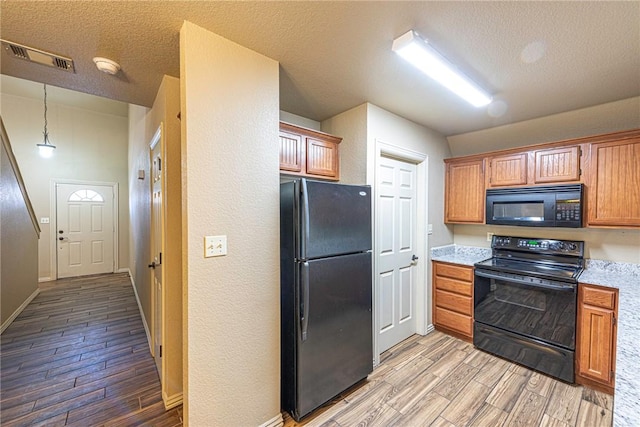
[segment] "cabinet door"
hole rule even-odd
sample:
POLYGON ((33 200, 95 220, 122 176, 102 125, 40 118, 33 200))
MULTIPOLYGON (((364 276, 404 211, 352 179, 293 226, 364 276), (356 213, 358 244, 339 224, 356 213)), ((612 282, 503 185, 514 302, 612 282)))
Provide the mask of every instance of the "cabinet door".
POLYGON ((590 183, 588 191, 588 225, 640 227, 640 138, 635 138, 624 141, 592 144, 590 148, 590 183))
POLYGON ((490 171, 489 186, 494 187, 518 185, 523 185, 527 184, 527 153, 520 153, 522 154, 517 154, 495 157, 491 158, 490 163, 490 171))
POLYGON ((613 332, 614 312, 610 310, 583 305, 581 311, 579 343, 579 374, 609 384, 612 380, 613 362, 612 358, 613 354, 613 332))
POLYGON ((576 146, 565 147, 534 151, 534 184, 580 181, 580 167, 579 163, 580 155, 580 148, 576 146))
POLYGON ((484 174, 483 159, 475 161, 458 163, 454 162, 447 163, 446 168, 445 195, 445 222, 450 223, 484 223, 485 195, 484 174))
POLYGON ((281 130, 279 136, 280 144, 280 170, 295 172, 302 172, 303 160, 303 145, 302 136, 297 134, 281 130))
POLYGON ((338 169, 339 165, 338 158, 338 144, 330 141, 324 141, 316 138, 306 137, 306 171, 308 174, 324 176, 333 178, 337 178, 339 175, 338 169))

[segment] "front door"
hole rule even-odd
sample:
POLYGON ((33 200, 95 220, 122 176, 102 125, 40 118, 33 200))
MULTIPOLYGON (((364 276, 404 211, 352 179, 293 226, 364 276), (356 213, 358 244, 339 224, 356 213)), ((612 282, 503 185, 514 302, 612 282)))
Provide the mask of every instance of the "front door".
POLYGON ((417 180, 416 165, 388 157, 380 157, 377 173, 377 250, 378 274, 377 281, 378 351, 381 353, 416 333, 417 326, 416 315, 416 241, 415 237, 416 219, 416 186, 417 180))
POLYGON ((151 256, 152 260, 150 266, 152 268, 153 304, 153 335, 154 357, 159 375, 162 382, 162 365, 161 361, 162 353, 162 331, 163 307, 162 300, 163 296, 162 291, 163 282, 162 275, 162 258, 163 202, 162 181, 163 171, 161 133, 159 131, 150 144, 151 154, 151 193, 152 198, 151 217, 151 256))
POLYGON ((57 278, 62 278, 114 272, 114 196, 113 187, 108 185, 65 184, 59 182, 56 186, 56 218, 57 278))

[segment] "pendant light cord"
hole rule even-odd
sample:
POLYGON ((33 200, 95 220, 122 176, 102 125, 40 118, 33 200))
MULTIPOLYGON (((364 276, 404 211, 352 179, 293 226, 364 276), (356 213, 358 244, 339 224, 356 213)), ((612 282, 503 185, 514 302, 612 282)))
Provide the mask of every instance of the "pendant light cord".
POLYGON ((44 139, 45 145, 49 143, 48 138, 47 123, 48 125, 47 118, 47 88, 45 83, 44 85, 44 139))

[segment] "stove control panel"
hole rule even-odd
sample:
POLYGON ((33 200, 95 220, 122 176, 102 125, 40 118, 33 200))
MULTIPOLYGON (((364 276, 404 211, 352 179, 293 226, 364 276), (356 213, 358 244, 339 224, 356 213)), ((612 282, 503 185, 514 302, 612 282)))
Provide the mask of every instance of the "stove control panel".
POLYGON ((502 236, 498 236, 494 235, 491 244, 492 249, 499 249, 522 250, 540 253, 547 253, 564 254, 578 256, 582 256, 584 252, 584 242, 580 241, 569 241, 549 239, 502 236))

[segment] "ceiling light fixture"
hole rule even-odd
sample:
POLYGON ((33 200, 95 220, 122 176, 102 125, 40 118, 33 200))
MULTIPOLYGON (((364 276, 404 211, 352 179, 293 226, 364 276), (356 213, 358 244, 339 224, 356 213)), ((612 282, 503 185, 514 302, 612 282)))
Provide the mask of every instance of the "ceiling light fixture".
POLYGON ((93 61, 98 69, 103 72, 112 75, 116 75, 121 68, 119 64, 114 61, 107 58, 101 57, 93 57, 93 61))
POLYGON ((44 139, 44 143, 37 144, 39 151, 40 156, 47 158, 52 157, 53 153, 57 146, 51 144, 49 141, 47 126, 47 95, 46 84, 44 84, 44 133, 43 131, 44 139))
POLYGON ((473 105, 477 107, 481 107, 487 105, 492 102, 492 97, 479 87, 469 78, 458 70, 456 66, 451 63, 446 59, 429 44, 427 40, 422 39, 414 30, 411 30, 394 40, 392 50, 433 79, 473 105))

